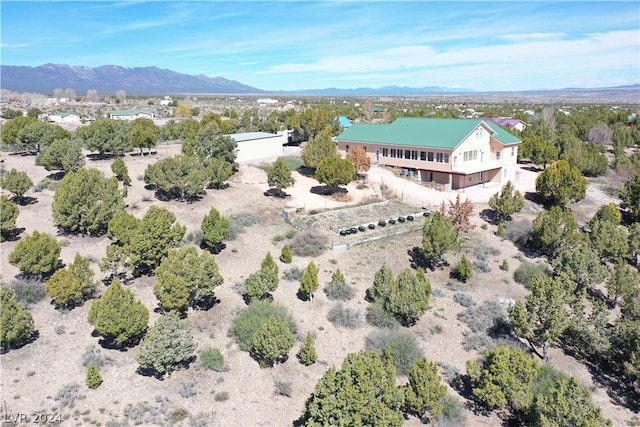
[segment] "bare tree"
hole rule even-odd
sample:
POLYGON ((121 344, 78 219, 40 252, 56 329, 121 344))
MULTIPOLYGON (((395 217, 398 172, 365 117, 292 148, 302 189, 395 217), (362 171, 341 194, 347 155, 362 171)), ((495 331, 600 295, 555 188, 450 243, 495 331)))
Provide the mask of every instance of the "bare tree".
POLYGON ((98 97, 98 91, 94 89, 88 89, 87 92, 86 96, 87 100, 93 102, 97 101, 98 97))
POLYGON ((588 142, 599 145, 604 146, 611 144, 612 140, 613 131, 605 124, 599 124, 589 129, 587 136, 588 142))
POLYGON ((553 133, 555 133, 557 124, 557 122, 554 116, 554 111, 553 107, 544 107, 541 113, 541 117, 542 119, 547 125, 552 132, 553 133))
POLYGON ((121 89, 116 92, 116 99, 120 101, 120 103, 124 103, 124 102, 126 98, 126 93, 125 91, 121 89))
POLYGON ((60 99, 63 97, 64 91, 62 88, 55 88, 53 92, 55 98, 59 100, 60 99))
POLYGON ((67 88, 64 93, 66 98, 71 99, 75 99, 76 97, 76 92, 75 90, 71 88, 67 88))
POLYGON ((363 109, 363 113, 365 117, 365 121, 368 122, 372 121, 371 120, 372 114, 372 103, 370 99, 368 99, 364 102, 363 109))

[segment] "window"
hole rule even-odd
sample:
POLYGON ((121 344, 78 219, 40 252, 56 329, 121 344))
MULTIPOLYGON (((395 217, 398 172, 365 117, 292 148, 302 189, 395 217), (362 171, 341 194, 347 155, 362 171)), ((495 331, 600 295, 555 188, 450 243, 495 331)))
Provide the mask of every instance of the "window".
POLYGON ((396 149, 391 149, 390 157, 395 158, 396 156, 396 149))
POLYGON ((445 163, 449 163, 449 156, 448 154, 444 154, 444 161, 445 163))
POLYGON ((434 153, 432 152, 428 152, 427 160, 432 162, 433 160, 434 162, 434 153))
POLYGON ((406 159, 410 159, 411 157, 411 150, 404 150, 404 158, 406 159))
POLYGON ((426 161, 426 152, 422 151, 420 153, 420 160, 425 161, 426 161))
POLYGON ((481 138, 482 136, 482 127, 478 127, 476 130, 476 138, 481 138))
POLYGON ((414 150, 412 151, 411 152, 411 159, 413 160, 417 160, 418 156, 418 152, 414 150))
POLYGON ((348 144, 346 145, 345 146, 345 152, 347 152, 348 154, 350 146, 348 144))
POLYGON ((367 147, 365 146, 363 146, 363 149, 366 154, 367 151, 367 147))
POLYGON ((473 150, 471 151, 465 151, 463 154, 463 161, 470 161, 477 160, 477 150, 473 150))
POLYGON ((444 160, 444 153, 436 153, 436 162, 438 162, 442 163, 444 160))
POLYGON ((472 182, 472 175, 469 175, 468 180, 470 182, 472 182))
POLYGON ((500 160, 501 156, 501 151, 497 151, 496 150, 495 155, 496 160, 500 160))
POLYGON ((382 151, 382 156, 384 157, 388 157, 388 150, 389 152, 388 148, 383 148, 382 151))
POLYGON ((506 178, 507 176, 507 169, 505 169, 507 168, 503 169, 503 177, 506 178))
POLYGON ((515 154, 515 147, 511 147, 511 156, 513 157, 515 154))

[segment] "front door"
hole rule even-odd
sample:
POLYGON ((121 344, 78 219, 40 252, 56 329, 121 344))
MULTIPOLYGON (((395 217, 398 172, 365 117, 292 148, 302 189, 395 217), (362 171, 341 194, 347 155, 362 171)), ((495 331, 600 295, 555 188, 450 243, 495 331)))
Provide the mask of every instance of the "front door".
POLYGON ((375 152, 375 163, 379 163, 380 152, 379 149, 376 149, 375 152))

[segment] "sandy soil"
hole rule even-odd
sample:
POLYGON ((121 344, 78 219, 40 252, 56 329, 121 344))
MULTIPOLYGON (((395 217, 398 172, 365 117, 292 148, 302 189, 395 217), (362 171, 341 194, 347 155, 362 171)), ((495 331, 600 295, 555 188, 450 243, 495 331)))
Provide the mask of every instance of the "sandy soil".
MULTIPOLYGON (((454 199, 458 191, 439 192, 395 176, 386 169, 375 167, 370 171, 367 189, 358 190, 356 183, 348 186, 350 202, 339 201, 310 193, 308 188, 318 184, 313 179, 296 174, 296 187, 287 190, 292 196, 284 201, 262 196, 267 187, 265 172, 249 165, 242 165, 238 174, 232 178, 230 188, 219 191, 211 190, 196 203, 159 202, 140 180, 147 164, 179 152, 179 146, 160 146, 154 155, 142 157, 127 155, 125 159, 133 182, 127 198, 128 210, 141 217, 152 203, 170 209, 189 232, 198 230, 203 217, 213 205, 226 216, 244 211, 260 216, 261 224, 249 228, 215 257, 226 282, 215 292, 221 302, 209 310, 189 313, 199 350, 211 346, 220 348, 228 363, 229 371, 219 373, 191 368, 178 371, 162 381, 136 374, 136 347, 125 351, 100 349, 112 361, 101 370, 105 382, 94 392, 84 385, 86 371, 81 362, 87 346, 100 347, 86 320, 91 301, 71 311, 58 311, 47 299, 31 307, 39 337, 30 344, 0 356, 3 412, 12 414, 40 412, 63 414, 63 425, 117 425, 168 425, 173 412, 182 408, 208 426, 288 426, 302 414, 304 403, 318 380, 330 365, 339 366, 346 354, 363 349, 365 337, 375 329, 365 324, 354 330, 334 327, 326 318, 332 304, 321 291, 312 302, 302 301, 295 296, 299 284, 282 280, 273 295, 275 300, 290 307, 298 327, 298 340, 288 361, 271 369, 262 369, 226 335, 233 317, 245 304, 232 287, 257 269, 268 250, 276 259, 285 241, 274 243, 274 236, 284 234, 292 228, 280 218, 284 208, 303 208, 307 211, 340 207, 380 195, 379 183, 385 182, 405 202, 417 208, 436 206, 443 200, 454 199), (294 356, 307 332, 315 333, 319 362, 309 367, 300 365, 294 356), (80 397, 72 407, 62 408, 55 398, 60 389, 71 383, 78 383, 80 397), (194 396, 181 398, 179 391, 184 379, 197 379, 194 396), (274 394, 276 380, 291 383, 291 397, 274 394)), ((367 303, 364 297, 375 273, 385 261, 396 273, 409 266, 408 251, 422 243, 420 231, 342 251, 328 251, 313 261, 319 266, 321 286, 328 282, 334 269, 340 268, 349 282, 359 290, 357 296, 347 304, 365 313, 367 303)), ((418 336, 421 347, 430 359, 464 373, 465 361, 477 357, 476 352, 463 351, 461 343, 469 329, 455 317, 464 308, 453 302, 454 291, 447 288, 448 270, 439 269, 428 273, 434 292, 430 310, 411 330, 418 336)), ((513 282, 512 273, 520 263, 518 248, 495 237, 493 225, 482 231, 477 213, 487 207, 486 200, 500 188, 496 186, 468 189, 462 194, 476 203, 475 228, 467 237, 467 250, 484 245, 500 248, 500 254, 489 260, 493 271, 475 275, 464 290, 478 303, 488 300, 507 301, 525 297, 527 290, 513 282), (508 273, 497 268, 504 258, 512 266, 508 273)), ((633 416, 630 411, 614 404, 603 389, 596 385, 586 367, 553 348, 551 363, 593 388, 595 400, 615 425, 623 425, 633 416)), ((21 208, 17 226, 25 229, 22 235, 38 230, 58 235, 51 218, 52 190, 27 193, 37 202, 21 208)), ((70 263, 77 252, 89 257, 98 278, 106 276, 97 267, 110 241, 105 237, 93 238, 58 236, 64 244, 61 260, 70 263)), ((158 318, 157 303, 152 291, 155 277, 141 277, 128 285, 151 311, 151 324, 158 318)), ((36 184, 49 174, 44 169, 34 166, 34 158, 4 154, 6 167, 27 171, 36 184)), ((11 282, 19 271, 6 260, 17 242, 7 242, 0 244, 2 281, 11 282)), ((501 423, 496 415, 484 416, 465 410, 468 426, 492 426, 501 423)), ((518 172, 516 186, 522 191, 533 191, 536 173, 521 168, 518 172)), ((111 177, 110 160, 87 161, 87 166, 97 168, 111 177)), ((279 264, 280 272, 293 266, 305 268, 311 258, 295 258, 292 265, 279 264)), ((188 418, 175 425, 195 425, 188 418)), ((406 425, 420 425, 417 419, 409 419, 406 425)), ((597 200, 604 195, 596 194, 590 199, 597 200)), ((449 260, 453 263, 459 255, 452 255, 449 260)), ((101 286, 98 295, 107 289, 101 286)))

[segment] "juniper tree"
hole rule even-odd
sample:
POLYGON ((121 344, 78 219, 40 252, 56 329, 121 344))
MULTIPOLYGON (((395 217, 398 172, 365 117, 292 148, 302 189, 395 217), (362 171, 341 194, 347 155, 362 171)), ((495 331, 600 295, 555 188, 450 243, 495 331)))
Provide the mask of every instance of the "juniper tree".
POLYGON ((34 321, 32 316, 28 309, 21 303, 15 300, 15 291, 1 284, 0 287, 0 346, 3 351, 18 347, 26 342, 32 337, 35 330, 34 321))
POLYGON ((307 366, 315 363, 317 359, 317 353, 315 347, 315 341, 311 333, 308 333, 305 338, 303 342, 297 355, 299 362, 307 366))
POLYGON ((415 273, 407 268, 400 273, 393 281, 384 305, 385 310, 397 317, 400 322, 403 326, 409 326, 415 323, 419 318, 428 309, 431 292, 431 287, 430 282, 421 268, 415 273))
POLYGON ((221 215, 217 209, 212 207, 208 214, 202 219, 201 227, 206 245, 211 248, 216 248, 224 239, 229 232, 230 228, 230 224, 229 220, 221 215))
POLYGON ((70 233, 86 234, 96 236, 104 234, 107 230, 108 223, 116 213, 124 210, 124 203, 116 178, 105 179, 97 169, 82 169, 66 174, 55 191, 52 206, 54 223, 63 231, 70 233))
POLYGON ((123 345, 139 335, 146 329, 149 318, 149 314, 148 310, 135 296, 130 290, 126 289, 121 285, 120 280, 116 278, 112 282, 105 293, 97 300, 93 302, 88 314, 88 321, 95 329, 98 333, 109 340, 114 340, 119 346, 123 345))
POLYGON ((9 263, 17 267, 23 273, 41 278, 51 273, 57 268, 61 251, 60 245, 56 239, 43 232, 35 231, 18 242, 14 249, 9 255, 9 263))
POLYGON ((319 270, 313 262, 311 261, 305 270, 301 279, 300 288, 300 292, 305 295, 306 295, 309 301, 312 301, 314 292, 319 288, 318 274, 319 270))
POLYGON ((161 316, 149 330, 141 342, 140 346, 140 350, 136 357, 137 361, 143 369, 149 369, 162 376, 166 373, 170 374, 174 369, 175 366, 186 363, 194 357, 194 352, 197 346, 192 335, 192 327, 190 319, 181 319, 178 313, 174 312, 170 312, 161 316))
POLYGON ((10 234, 15 230, 16 226, 16 220, 19 214, 19 210, 18 205, 14 203, 5 195, 0 195, 0 242, 5 241, 10 234))
POLYGON ((295 182, 290 168, 282 158, 278 158, 268 170, 267 175, 268 185, 273 188, 276 188, 280 190, 293 186, 295 182))
POLYGON ((215 298, 214 289, 222 284, 224 280, 219 272, 218 266, 213 255, 206 251, 198 255, 197 250, 194 246, 185 246, 180 248, 171 250, 155 270, 157 281, 153 290, 163 309, 168 311, 175 310, 183 312, 200 304, 210 305, 215 298))
POLYGON ((514 187, 511 181, 508 181, 502 188, 500 192, 491 196, 489 200, 489 205, 498 215, 499 222, 507 219, 512 215, 520 211, 524 208, 524 198, 520 192, 514 187))
POLYGON ((279 258, 282 263, 288 264, 292 262, 292 258, 293 256, 290 245, 286 243, 283 247, 279 258))
POLYGON ((256 331, 252 338, 252 353, 262 361, 267 366, 271 366, 278 361, 286 359, 288 354, 295 342, 295 338, 286 321, 276 316, 272 315, 264 321, 256 331))
POLYGON ((455 247, 456 243, 456 232, 454 227, 450 220, 443 215, 438 210, 426 218, 423 227, 423 234, 422 253, 432 266, 434 266, 441 261, 446 251, 455 247))
POLYGON ((122 182, 124 186, 128 186, 132 183, 128 173, 128 169, 124 161, 121 157, 117 157, 111 165, 111 169, 115 176, 117 180, 122 182))
POLYGON ((317 383, 312 394, 305 404, 304 423, 308 426, 337 425, 368 425, 401 426, 405 421, 401 410, 404 400, 403 392, 395 385, 396 377, 396 371, 388 357, 383 360, 375 351, 348 354, 339 370, 332 366, 317 383))
POLYGON ((437 364, 424 357, 416 362, 407 375, 409 382, 401 388, 404 392, 404 406, 408 411, 417 414, 421 419, 427 411, 432 416, 438 416, 443 410, 441 400, 446 394, 447 389, 439 376, 437 364))
POLYGON ((42 166, 48 171, 59 170, 65 172, 76 171, 84 166, 85 162, 84 156, 82 152, 82 141, 69 139, 57 139, 36 158, 36 164, 42 166))
POLYGON ((103 383, 103 378, 94 360, 89 365, 87 371, 86 379, 85 381, 87 385, 90 389, 96 389, 103 383))
POLYGON ((12 169, 4 174, 0 179, 0 187, 14 194, 14 195, 17 200, 21 200, 26 192, 34 185, 32 181, 26 172, 20 171, 12 167, 12 169))

